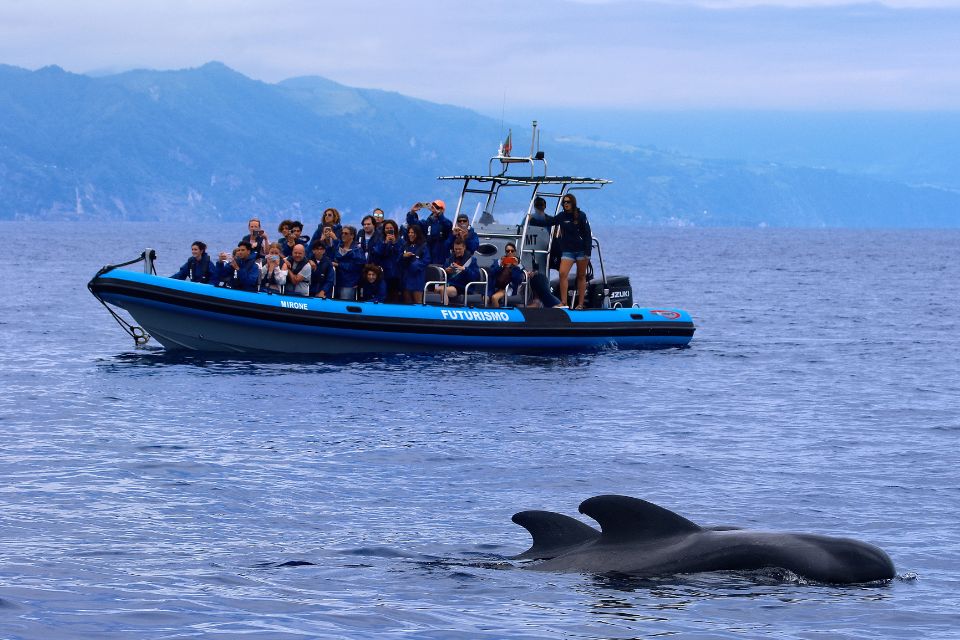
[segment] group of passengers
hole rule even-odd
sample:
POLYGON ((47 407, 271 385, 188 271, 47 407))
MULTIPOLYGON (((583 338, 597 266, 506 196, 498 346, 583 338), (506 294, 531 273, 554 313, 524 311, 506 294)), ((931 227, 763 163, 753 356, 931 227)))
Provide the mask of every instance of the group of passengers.
MULTIPOLYGON (((360 230, 343 224, 338 209, 326 208, 313 236, 303 236, 303 222, 285 219, 277 228, 282 239, 271 243, 258 218, 250 219, 247 232, 232 253, 220 252, 218 260, 211 260, 202 241, 192 243, 191 256, 172 278, 255 292, 260 291, 290 295, 360 301, 422 303, 428 265, 436 264, 446 272, 446 284, 434 286, 444 305, 465 294, 470 283, 483 281, 475 254, 480 243, 467 215, 459 214, 454 222, 445 216, 445 203, 440 199, 427 203, 417 202, 407 213, 405 225, 385 217, 381 208, 362 218, 360 230), (429 211, 421 220, 422 210, 429 211)), ((577 263, 579 300, 583 300, 591 244, 590 227, 572 195, 565 195, 561 201, 563 209, 556 217, 545 214, 545 200, 536 197, 529 225, 560 227, 556 237, 562 254, 559 266, 561 298, 554 297, 544 274, 523 271, 514 243, 506 243, 503 257, 487 267, 487 292, 491 306, 500 307, 511 288, 515 293, 525 281, 543 306, 560 306, 567 293, 567 278, 572 264, 577 263)))

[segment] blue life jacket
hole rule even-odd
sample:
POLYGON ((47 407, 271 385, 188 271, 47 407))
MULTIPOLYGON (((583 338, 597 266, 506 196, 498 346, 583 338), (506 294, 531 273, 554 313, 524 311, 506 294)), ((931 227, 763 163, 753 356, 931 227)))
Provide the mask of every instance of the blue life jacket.
POLYGON ((366 262, 362 251, 358 244, 353 244, 347 252, 341 255, 340 250, 341 242, 336 242, 332 252, 329 256, 333 261, 337 263, 337 289, 347 287, 356 287, 359 281, 361 271, 366 262))
POLYGON ((311 275, 310 290, 310 297, 316 296, 322 290, 327 298, 332 298, 335 279, 335 271, 331 259, 325 255, 323 259, 318 262, 315 259, 317 266, 311 275))
POLYGON ((182 280, 189 280, 194 282, 209 283, 211 279, 212 265, 209 255, 204 252, 198 262, 192 255, 177 273, 172 275, 171 278, 182 280))
POLYGON ((358 298, 361 301, 369 301, 382 303, 386 301, 387 290, 386 283, 382 277, 376 282, 370 283, 364 279, 360 284, 358 298))
POLYGON ((403 290, 412 291, 422 291, 426 283, 426 267, 430 262, 430 253, 425 242, 418 245, 412 245, 405 241, 402 247, 400 261, 402 286, 403 290), (415 255, 409 257, 402 257, 403 252, 409 252, 415 255))

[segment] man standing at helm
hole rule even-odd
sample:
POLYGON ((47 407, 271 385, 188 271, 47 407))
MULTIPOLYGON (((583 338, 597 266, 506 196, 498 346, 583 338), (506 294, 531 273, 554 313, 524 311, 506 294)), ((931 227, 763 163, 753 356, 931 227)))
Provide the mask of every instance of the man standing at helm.
POLYGON ((442 264, 446 258, 444 250, 446 241, 450 235, 453 225, 452 221, 445 217, 445 204, 443 200, 437 199, 429 203, 416 203, 407 214, 407 226, 418 224, 422 227, 432 262, 442 264), (420 220, 417 211, 424 208, 429 209, 430 213, 424 220, 420 220))

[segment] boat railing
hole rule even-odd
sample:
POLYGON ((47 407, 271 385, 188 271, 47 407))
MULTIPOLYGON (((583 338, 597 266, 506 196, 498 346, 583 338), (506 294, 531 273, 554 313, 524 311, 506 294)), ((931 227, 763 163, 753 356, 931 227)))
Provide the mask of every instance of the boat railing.
POLYGON ((426 267, 428 273, 433 274, 428 276, 436 279, 426 280, 423 290, 423 304, 427 303, 427 296, 431 286, 442 285, 442 289, 440 293, 440 297, 441 303, 445 306, 449 305, 446 290, 448 285, 447 274, 443 267, 437 264, 431 264, 426 267))
MULTIPOLYGON (((446 271, 444 268, 436 264, 432 264, 427 267, 428 271, 432 268, 434 275, 430 276, 436 279, 426 281, 423 291, 423 304, 426 305, 428 300, 428 294, 431 286, 440 285, 443 287, 439 295, 440 302, 444 306, 451 306, 449 298, 447 294, 447 287, 450 286, 446 271)), ((489 277, 488 273, 485 268, 479 267, 481 279, 468 282, 464 287, 463 302, 463 306, 468 306, 470 292, 470 288, 478 286, 482 287, 481 299, 484 307, 488 305, 487 293, 488 289, 489 277)))
POLYGON ((604 286, 604 294, 606 297, 609 293, 607 285, 607 281, 605 273, 605 269, 602 254, 600 241, 596 237, 592 237, 592 246, 596 249, 601 273, 601 279, 604 286))
MULTIPOLYGON (((547 163, 544 152, 539 149, 539 141, 538 124, 535 119, 532 123, 532 134, 530 152, 528 156, 511 156, 512 147, 506 144, 501 145, 496 156, 491 157, 488 166, 488 173, 492 176, 494 162, 500 161, 501 165, 501 171, 499 175, 505 175, 512 165, 521 164, 529 165, 531 178, 536 175, 536 167, 538 162, 542 164, 543 175, 547 176, 547 163)), ((509 139, 512 139, 512 130, 511 130, 509 139)))
MULTIPOLYGON (((592 237, 591 247, 596 251, 597 259, 600 270, 600 278, 603 293, 602 302, 603 308, 609 308, 610 304, 609 300, 610 290, 606 276, 601 247, 601 243, 596 237, 592 237)), ((568 290, 568 294, 571 298, 568 305, 572 308, 578 304, 577 293, 577 289, 574 287, 568 290)), ((594 262, 591 257, 589 261, 589 269, 588 276, 591 281, 595 278, 596 272, 593 266, 594 262)), ((618 304, 616 308, 622 306, 618 304)), ((564 301, 565 305, 568 302, 564 301)))
POLYGON ((514 294, 519 296, 519 289, 523 289, 523 306, 525 307, 529 306, 529 291, 530 289, 528 272, 521 267, 521 270, 523 274, 523 280, 518 287, 518 291, 514 294))
POLYGON ((463 296, 464 300, 464 306, 466 306, 469 299, 470 291, 471 287, 478 286, 482 286, 481 299, 485 308, 487 305, 487 296, 489 280, 489 276, 487 270, 481 267, 479 270, 483 279, 469 282, 465 287, 463 296))

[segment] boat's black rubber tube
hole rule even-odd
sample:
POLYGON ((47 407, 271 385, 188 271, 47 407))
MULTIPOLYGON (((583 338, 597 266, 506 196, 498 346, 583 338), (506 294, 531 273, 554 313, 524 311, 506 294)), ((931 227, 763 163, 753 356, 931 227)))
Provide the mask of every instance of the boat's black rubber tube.
POLYGON ((311 310, 294 310, 224 299, 181 291, 174 292, 164 288, 100 276, 89 283, 93 294, 115 294, 217 314, 315 327, 401 333, 480 336, 550 337, 692 336, 695 329, 691 322, 653 321, 572 323, 565 311, 548 309, 523 309, 524 323, 415 319, 400 317, 396 318, 355 314, 328 313, 311 310))

